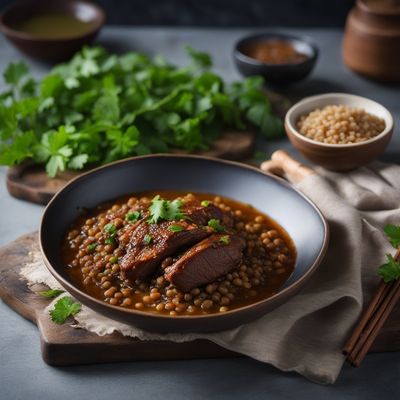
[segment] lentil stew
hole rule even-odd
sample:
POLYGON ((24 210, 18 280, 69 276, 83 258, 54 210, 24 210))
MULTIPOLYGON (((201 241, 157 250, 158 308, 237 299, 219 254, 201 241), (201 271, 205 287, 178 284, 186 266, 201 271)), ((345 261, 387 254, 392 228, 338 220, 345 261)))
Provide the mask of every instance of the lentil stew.
POLYGON ((165 315, 195 315, 221 313, 260 301, 274 295, 287 280, 293 271, 296 258, 296 250, 290 237, 279 224, 251 206, 223 197, 209 194, 156 191, 124 196, 111 203, 102 204, 81 216, 67 232, 63 244, 62 253, 68 274, 76 285, 85 292, 112 305, 165 315), (201 251, 207 251, 206 260, 210 261, 209 254, 217 253, 210 278, 204 278, 206 274, 202 272, 201 278, 191 276, 191 284, 179 285, 182 279, 176 279, 177 274, 190 267, 195 270, 201 268, 204 263, 198 261, 190 265, 192 255, 198 256, 201 251), (196 236, 195 244, 186 240, 178 250, 176 246, 169 252, 172 247, 160 247, 157 228, 164 224, 163 239, 168 231, 168 239, 175 239, 183 232, 200 227, 206 234, 200 237, 196 236), (152 259, 151 269, 146 267, 146 275, 132 274, 144 254, 152 259), (139 253, 137 235, 139 230, 141 235, 139 253), (128 257, 131 251, 135 251, 133 261, 128 257), (193 229, 189 224, 197 224, 193 229), (230 246, 235 248, 230 253, 230 246))

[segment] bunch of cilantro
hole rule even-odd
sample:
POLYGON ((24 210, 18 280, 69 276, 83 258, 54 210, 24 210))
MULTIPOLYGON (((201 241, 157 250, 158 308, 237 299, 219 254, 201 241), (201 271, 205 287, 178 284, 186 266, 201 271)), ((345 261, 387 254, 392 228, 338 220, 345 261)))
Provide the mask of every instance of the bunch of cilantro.
POLYGON ((58 65, 40 81, 35 81, 29 74, 28 68, 23 62, 11 63, 3 74, 8 87, 0 96, 0 165, 15 165, 29 159, 38 164, 45 164, 47 173, 51 177, 66 169, 81 169, 86 166, 102 164, 130 156, 159 152, 167 152, 173 148, 183 149, 189 152, 206 149, 223 128, 230 127, 245 129, 249 125, 253 125, 268 138, 279 136, 282 131, 281 121, 272 114, 270 102, 262 90, 262 78, 254 77, 228 85, 217 75, 209 70, 213 62, 208 54, 198 52, 189 47, 185 48, 191 60, 189 65, 181 68, 171 65, 159 57, 152 59, 141 53, 128 53, 121 55, 109 54, 101 47, 85 48, 68 63, 58 65))

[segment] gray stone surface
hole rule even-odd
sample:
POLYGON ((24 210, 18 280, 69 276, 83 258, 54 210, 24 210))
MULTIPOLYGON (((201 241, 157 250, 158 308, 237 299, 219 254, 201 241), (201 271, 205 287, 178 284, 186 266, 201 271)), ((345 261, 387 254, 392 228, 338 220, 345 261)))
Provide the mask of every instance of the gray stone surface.
MULTIPOLYGON (((394 353, 369 355, 360 370, 345 366, 336 384, 332 386, 322 386, 311 383, 293 373, 283 373, 269 366, 248 359, 210 360, 175 362, 146 362, 61 368, 48 367, 41 359, 39 342, 36 327, 12 311, 0 301, 0 400, 27 399, 97 399, 123 398, 146 399, 201 399, 206 398, 229 399, 289 399, 357 399, 398 398, 400 394, 400 354, 394 353)), ((232 65, 231 50, 233 43, 245 30, 224 30, 132 29, 105 29, 98 41, 115 50, 123 51, 131 49, 167 54, 169 58, 177 63, 185 61, 181 45, 187 43, 213 53, 217 70, 230 80, 239 78, 232 65)), ((347 71, 341 62, 340 55, 341 32, 328 30, 300 31, 311 35, 319 42, 322 52, 317 68, 310 79, 291 89, 289 95, 296 98, 315 93, 330 91, 344 91, 367 96, 385 104, 398 117, 400 109, 399 87, 383 86, 365 80, 347 71)), ((0 246, 23 234, 38 229, 42 207, 14 199, 9 196, 4 185, 5 169, 0 168, 0 246)), ((0 71, 9 61, 22 58, 4 39, 0 37, 0 71)), ((399 139, 398 130, 384 158, 394 160, 398 157, 399 139)), ((279 147, 291 148, 286 141, 268 143, 261 141, 258 147, 270 152, 279 147)), ((36 75, 43 74, 49 66, 30 61, 36 75)))

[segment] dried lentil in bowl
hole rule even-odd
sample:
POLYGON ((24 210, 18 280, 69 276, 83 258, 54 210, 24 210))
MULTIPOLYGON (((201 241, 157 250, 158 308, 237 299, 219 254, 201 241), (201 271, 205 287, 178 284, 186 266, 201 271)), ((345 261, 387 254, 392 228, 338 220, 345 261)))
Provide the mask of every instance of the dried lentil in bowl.
POLYGON ((371 139, 381 133, 385 128, 385 121, 378 117, 367 112, 361 108, 348 107, 344 105, 329 105, 323 108, 315 110, 306 115, 301 116, 297 123, 297 127, 300 133, 306 137, 319 142, 330 144, 349 144, 362 142, 371 139))
POLYGON ((266 215, 248 205, 226 198, 209 194, 183 194, 179 192, 157 191, 124 197, 110 204, 101 205, 76 221, 66 235, 63 245, 63 256, 68 274, 78 287, 87 293, 110 304, 158 314, 177 315, 193 315, 219 313, 244 306, 269 297, 275 294, 293 272, 296 256, 296 251, 292 240, 282 227, 266 215), (212 202, 222 210, 233 215, 235 233, 242 237, 246 242, 242 263, 236 268, 206 285, 184 292, 175 287, 164 278, 164 270, 175 261, 173 257, 165 257, 156 273, 146 281, 137 280, 133 283, 123 279, 120 274, 120 261, 127 249, 118 240, 128 230, 131 223, 129 215, 136 211, 143 211, 149 207, 150 201, 157 194, 163 198, 188 200, 195 199, 208 203, 212 202), (108 241, 106 228, 111 222, 116 228, 116 240, 112 242, 108 241))

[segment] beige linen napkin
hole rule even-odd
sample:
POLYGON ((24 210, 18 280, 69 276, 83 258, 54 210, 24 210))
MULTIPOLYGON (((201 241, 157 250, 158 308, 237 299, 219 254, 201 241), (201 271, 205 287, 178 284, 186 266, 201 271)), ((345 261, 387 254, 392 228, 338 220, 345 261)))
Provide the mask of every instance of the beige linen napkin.
MULTIPOLYGON (((341 348, 365 304, 369 299, 378 281, 377 268, 384 260, 385 253, 392 251, 381 229, 388 223, 400 224, 400 166, 377 163, 367 168, 362 168, 346 174, 335 173, 319 170, 319 175, 309 176, 296 186, 314 201, 328 220, 331 231, 331 240, 326 257, 306 287, 295 297, 269 314, 254 322, 232 330, 211 334, 172 334, 162 335, 143 331, 131 326, 125 325, 106 318, 85 307, 75 316, 76 322, 75 327, 86 329, 102 336, 115 331, 145 340, 170 340, 178 342, 193 340, 197 338, 206 338, 224 347, 270 364, 284 371, 295 371, 315 382, 322 383, 334 383, 344 363, 341 348)), ((40 259, 40 255, 34 254, 33 262, 23 268, 21 274, 31 283, 44 282, 51 287, 58 287, 57 283, 49 274, 40 259)))

